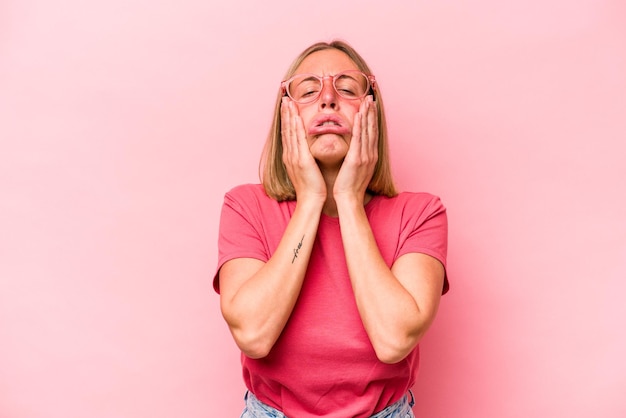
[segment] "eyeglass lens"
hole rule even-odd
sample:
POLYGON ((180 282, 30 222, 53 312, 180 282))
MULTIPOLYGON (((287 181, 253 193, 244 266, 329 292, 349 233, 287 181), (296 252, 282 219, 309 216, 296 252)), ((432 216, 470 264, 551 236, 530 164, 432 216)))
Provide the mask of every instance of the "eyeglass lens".
MULTIPOLYGON (((348 72, 339 74, 333 78, 333 84, 336 92, 342 97, 348 99, 358 99, 364 97, 367 92, 369 82, 366 76, 362 73, 356 72, 348 72)), ((306 103, 315 100, 321 92, 323 85, 323 80, 319 77, 306 74, 294 77, 288 84, 287 90, 290 97, 297 102, 306 103)))

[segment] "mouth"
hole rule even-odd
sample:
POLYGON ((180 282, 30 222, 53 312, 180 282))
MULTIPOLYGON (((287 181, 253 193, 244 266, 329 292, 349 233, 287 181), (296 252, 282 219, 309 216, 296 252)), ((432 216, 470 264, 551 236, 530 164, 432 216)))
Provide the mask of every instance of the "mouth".
POLYGON ((328 133, 337 134, 345 134, 350 133, 349 127, 345 124, 341 118, 335 115, 324 115, 315 119, 314 119, 310 126, 309 131, 309 135, 319 135, 328 133))

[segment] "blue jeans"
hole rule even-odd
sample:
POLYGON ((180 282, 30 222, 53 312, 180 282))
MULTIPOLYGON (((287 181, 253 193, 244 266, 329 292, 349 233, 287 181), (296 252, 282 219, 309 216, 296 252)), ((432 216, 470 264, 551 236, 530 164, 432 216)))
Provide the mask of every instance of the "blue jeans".
MULTIPOLYGON (((259 401, 251 392, 247 392, 245 398, 246 406, 240 418, 287 418, 283 413, 259 401)), ((414 404, 414 398, 412 393, 409 389, 410 398, 411 398, 409 402, 408 394, 398 401, 372 416, 371 418, 415 418, 411 408, 414 404)))

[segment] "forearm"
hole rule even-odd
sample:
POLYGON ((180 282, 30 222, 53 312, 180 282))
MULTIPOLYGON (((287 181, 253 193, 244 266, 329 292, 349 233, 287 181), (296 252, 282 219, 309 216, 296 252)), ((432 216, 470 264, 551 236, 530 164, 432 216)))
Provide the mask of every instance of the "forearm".
POLYGON ((379 250, 363 206, 359 201, 346 199, 338 202, 338 207, 343 244, 349 273, 358 309, 366 331, 379 358, 385 362, 396 362, 405 357, 416 345, 431 321, 431 311, 423 312, 413 295, 407 290, 385 262, 379 250))
POLYGON ((243 352, 251 357, 264 357, 275 343, 287 322, 299 295, 306 271, 316 235, 321 211, 321 205, 309 203, 298 203, 291 219, 275 252, 267 262, 246 272, 241 262, 231 264, 225 263, 220 274, 239 282, 238 287, 232 291, 222 295, 222 311, 236 342, 243 352))

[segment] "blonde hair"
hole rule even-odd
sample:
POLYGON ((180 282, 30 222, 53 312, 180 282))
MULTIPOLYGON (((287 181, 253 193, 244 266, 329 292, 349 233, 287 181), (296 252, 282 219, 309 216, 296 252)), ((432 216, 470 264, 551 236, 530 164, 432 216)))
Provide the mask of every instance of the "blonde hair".
MULTIPOLYGON (((276 101, 273 122, 261 158, 259 170, 260 179, 268 196, 280 201, 296 199, 295 190, 288 176, 282 157, 283 151, 281 129, 281 109, 282 89, 279 89, 276 101)), ((378 84, 373 90, 374 99, 377 103, 378 129, 379 134, 378 145, 378 159, 373 176, 368 186, 369 193, 391 197, 397 194, 391 173, 388 146, 388 136, 383 103, 378 84)), ((329 43, 319 42, 312 45, 303 51, 292 63, 283 79, 290 78, 305 59, 314 52, 331 49, 336 49, 346 54, 362 72, 371 75, 371 71, 362 57, 349 45, 343 41, 336 40, 329 43)))

